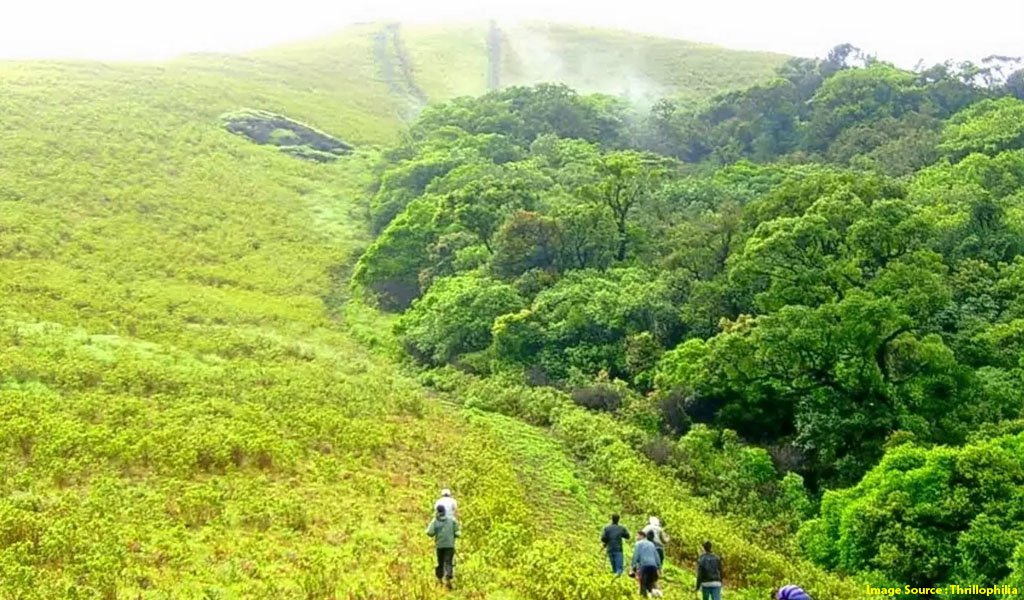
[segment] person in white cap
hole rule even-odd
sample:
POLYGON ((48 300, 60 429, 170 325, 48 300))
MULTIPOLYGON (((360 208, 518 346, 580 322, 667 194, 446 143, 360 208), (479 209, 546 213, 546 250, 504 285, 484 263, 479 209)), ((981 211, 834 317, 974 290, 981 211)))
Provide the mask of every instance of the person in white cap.
POLYGON ((665 532, 661 525, 659 518, 654 516, 650 516, 648 525, 642 529, 643 534, 650 532, 654 535, 652 541, 655 545, 660 559, 664 564, 665 544, 669 541, 669 537, 665 532))
POLYGON ((443 507, 446 515, 456 520, 458 519, 457 503, 453 496, 450 489, 445 488, 441 492, 441 497, 435 504, 435 509, 439 507, 443 507))

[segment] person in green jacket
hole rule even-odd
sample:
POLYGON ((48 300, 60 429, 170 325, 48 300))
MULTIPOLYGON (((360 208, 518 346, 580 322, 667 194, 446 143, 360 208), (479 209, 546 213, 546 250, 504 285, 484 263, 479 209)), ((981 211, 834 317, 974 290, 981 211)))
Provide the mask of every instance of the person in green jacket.
POLYGON ((435 575, 439 583, 443 581, 447 586, 451 587, 453 576, 455 545, 455 539, 461 535, 459 525, 454 517, 447 515, 444 506, 437 506, 437 512, 427 529, 426 534, 435 539, 435 543, 437 558, 437 565, 435 569, 435 575))

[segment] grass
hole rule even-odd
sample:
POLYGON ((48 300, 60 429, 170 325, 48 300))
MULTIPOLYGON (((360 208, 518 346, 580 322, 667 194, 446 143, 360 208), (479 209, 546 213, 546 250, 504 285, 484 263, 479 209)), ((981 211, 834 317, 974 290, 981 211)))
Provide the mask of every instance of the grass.
MULTIPOLYGON (((422 390, 339 335, 326 332, 301 340, 274 340, 266 330, 245 348, 237 342, 200 355, 168 346, 63 327, 7 319, 2 329, 4 374, 1 437, 5 451, 0 492, 0 593, 14 597, 175 597, 314 598, 387 597, 401 589, 430 598, 430 542, 422 535, 435 491, 446 484, 459 492, 467 535, 460 577, 463 598, 517 585, 514 557, 535 547, 557 525, 564 536, 583 547, 608 505, 608 495, 576 474, 558 447, 527 426, 496 416, 454 412, 425 399, 422 390)), ((577 564, 585 575, 600 571, 597 555, 577 564)))
MULTIPOLYGON (((527 22, 513 25, 497 24, 501 38, 499 80, 501 85, 530 85, 547 81, 560 81, 581 92, 597 92, 626 96, 641 104, 647 104, 664 96, 696 102, 727 90, 738 89, 772 76, 774 69, 789 57, 778 54, 730 50, 710 45, 603 29, 527 22)), ((489 25, 484 22, 455 26, 402 27, 400 34, 411 58, 416 79, 433 102, 461 95, 478 95, 487 91, 489 25)))
POLYGON ((415 79, 431 101, 441 101, 460 96, 475 96, 486 92, 488 64, 487 41, 488 30, 485 23, 450 26, 435 26, 401 27, 399 31, 411 61, 415 79))
MULTIPOLYGON (((0 65, 0 598, 439 598, 432 581, 430 542, 422 534, 434 495, 443 485, 455 488, 466 516, 455 598, 623 597, 631 586, 607 576, 594 537, 621 495, 549 433, 501 416, 439 404, 389 357, 395 348, 378 315, 345 300, 345 271, 369 240, 365 216, 377 147, 398 138, 408 99, 393 96, 373 57, 378 26, 359 26, 332 38, 240 56, 191 56, 160 64, 21 62, 0 65), (218 116, 244 107, 280 113, 357 145, 357 152, 327 165, 301 161, 224 131, 218 116)), ((400 30, 416 81, 431 100, 479 91, 476 29, 400 30), (451 63, 463 76, 449 80, 451 63)))
POLYGON ((557 79, 578 90, 628 96, 643 105, 663 97, 672 97, 694 102, 706 99, 720 92, 740 88, 771 77, 775 69, 789 57, 777 54, 730 50, 711 45, 610 30, 538 23, 529 23, 506 29, 508 56, 503 71, 503 81, 509 84, 532 84, 547 79, 557 79))
MULTIPOLYGON (((442 410, 388 361, 369 355, 330 317, 329 304, 338 301, 339 273, 369 237, 362 216, 374 155, 365 151, 328 165, 309 165, 223 131, 215 115, 231 103, 217 78, 185 77, 169 82, 161 67, 54 64, 4 64, 0 231, 0 355, 0 453, 0 597, 291 598, 386 597, 400 589, 432 598, 429 541, 422 535, 434 493, 449 484, 463 495, 470 538, 515 526, 532 535, 524 481, 547 488, 503 461, 495 424, 442 410)), ((462 565, 464 597, 481 596, 506 581, 501 557, 482 558, 462 565)))

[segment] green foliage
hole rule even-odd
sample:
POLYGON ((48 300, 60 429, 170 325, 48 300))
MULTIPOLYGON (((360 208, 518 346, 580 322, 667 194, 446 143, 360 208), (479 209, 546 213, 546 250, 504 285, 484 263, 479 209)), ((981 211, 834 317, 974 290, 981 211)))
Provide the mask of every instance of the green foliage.
POLYGON ((624 256, 630 215, 650 192, 648 158, 632 151, 601 155, 596 146, 563 143, 552 133, 586 135, 587 127, 604 130, 600 116, 587 107, 609 105, 583 98, 560 85, 516 88, 475 100, 463 99, 428 110, 414 127, 412 144, 393 153, 395 164, 388 164, 370 208, 373 226, 384 230, 359 260, 352 281, 373 293, 382 308, 404 309, 428 287, 434 278, 462 271, 456 263, 472 269, 487 259, 492 274, 510 280, 534 269, 605 267, 612 261, 607 247, 613 243, 601 236, 614 226, 618 232, 618 257, 624 256), (607 211, 570 195, 564 190, 583 185, 607 211), (484 249, 470 252, 469 235, 484 249))
POLYGON ((353 275, 353 281, 371 290, 382 307, 394 309, 406 309, 420 294, 420 272, 429 266, 426 249, 438 236, 439 228, 434 220, 437 199, 431 196, 424 196, 412 202, 370 246, 360 259, 353 275))
POLYGON ((1024 145, 1024 101, 1014 98, 1005 97, 995 100, 987 100, 976 103, 953 117, 943 130, 943 138, 939 148, 948 157, 953 160, 958 160, 976 152, 993 156, 1004 150, 1021 149, 1024 145))
POLYGON ((939 447, 928 449, 906 443, 888 451, 882 461, 853 488, 825 494, 820 518, 806 523, 799 535, 808 552, 818 563, 849 572, 866 571, 876 574, 884 581, 900 581, 923 586, 980 580, 990 584, 1009 583, 1014 568, 1013 557, 1021 535, 1021 502, 1024 491, 1024 439, 1019 433, 978 441, 959 448, 939 447))
POLYGON ((836 46, 828 60, 792 59, 777 68, 776 80, 716 96, 695 111, 670 102, 658 103, 651 112, 642 141, 649 148, 692 162, 727 164, 747 159, 762 162, 773 161, 783 157, 802 162, 810 157, 897 175, 906 175, 934 161, 943 119, 990 94, 989 90, 974 82, 971 76, 941 65, 919 72, 904 71, 870 58, 857 67, 849 58, 858 52, 851 45, 836 46))
MULTIPOLYGON (((467 516, 456 593, 464 597, 546 598, 560 593, 565 579, 537 580, 520 559, 552 558, 547 537, 585 549, 617 501, 546 434, 515 421, 478 416, 434 402, 387 357, 369 354, 357 340, 387 353, 394 345, 380 316, 351 298, 343 286, 359 254, 374 242, 364 220, 378 155, 362 149, 331 163, 297 160, 224 131, 218 117, 243 105, 284 114, 360 144, 394 140, 396 107, 383 84, 365 76, 372 38, 359 28, 352 37, 246 57, 192 57, 161 65, 0 64, 3 162, 0 181, 0 596, 25 599, 155 597, 236 598, 435 598, 430 541, 421 535, 437 488, 453 487, 467 516)), ((620 597, 631 588, 608 582, 600 552, 560 553, 543 568, 577 575, 572 588, 586 598, 620 597)), ((403 265, 409 255, 392 252, 384 277, 418 289, 419 268, 403 265)), ((421 203, 423 222, 406 217, 406 230, 420 227, 435 244, 436 203, 421 203)), ((472 264, 468 246, 453 251, 456 270, 472 264)), ((503 156, 499 140, 473 140, 496 156, 503 156)), ((408 181, 430 179, 448 172, 445 164, 430 176, 410 172, 408 181)))
POLYGON ((408 204, 411 200, 424 192, 427 186, 433 179, 444 175, 458 164, 450 155, 429 154, 417 160, 409 161, 393 167, 382 175, 379 188, 370 203, 370 215, 372 227, 379 234, 408 204))
POLYGON ((510 285, 470 275, 442 278, 433 284, 427 294, 416 301, 413 305, 396 323, 396 332, 413 355, 430 362, 443 363, 451 360, 459 355, 484 349, 490 345, 492 324, 498 316, 521 309, 524 303, 518 293, 510 285))
POLYGON ((614 218, 618 234, 618 244, 616 252, 616 259, 622 261, 626 259, 629 240, 628 229, 632 214, 643 209, 651 197, 660 179, 664 176, 666 160, 657 156, 629 150, 609 153, 601 157, 596 165, 597 181, 583 189, 583 197, 608 208, 614 218))
POLYGON ((955 439, 962 431, 957 409, 975 390, 969 371, 957 367, 951 352, 937 336, 914 334, 913 322, 893 299, 876 297, 862 292, 850 292, 842 301, 815 309, 790 305, 773 314, 728 324, 724 332, 702 347, 692 342, 666 355, 658 379, 663 387, 689 389, 722 425, 734 428, 750 439, 773 440, 793 434, 813 466, 812 472, 846 481, 854 480, 876 457, 887 433, 902 425, 934 439, 955 439))
POLYGON ((537 295, 531 306, 520 312, 499 317, 494 326, 494 343, 498 357, 524 365, 536 365, 554 379, 565 379, 574 373, 594 376, 602 370, 614 377, 631 377, 640 373, 630 371, 627 361, 627 340, 634 335, 648 333, 661 344, 668 344, 678 333, 678 317, 671 303, 671 291, 665 281, 653 278, 649 272, 639 268, 612 269, 605 273, 587 270, 569 273, 550 288, 537 295))
POLYGON ((846 69, 825 80, 811 100, 811 109, 805 146, 812 150, 823 150, 840 132, 856 123, 868 122, 887 117, 899 117, 907 112, 918 110, 925 96, 924 91, 916 86, 914 74, 886 65, 876 64, 864 69, 846 69))
POLYGON ((461 230, 472 234, 488 251, 493 252, 492 239, 499 228, 514 212, 532 209, 538 200, 534 188, 536 184, 529 175, 521 176, 515 172, 506 173, 500 172, 494 173, 484 169, 475 170, 471 180, 445 196, 438 212, 438 219, 450 220, 461 230))
POLYGON ((561 229, 557 220, 533 212, 519 211, 507 219, 498 231, 490 264, 490 269, 495 275, 504 279, 515 278, 531 270, 553 270, 561 263, 560 253, 562 248, 561 229))
POLYGON ((797 113, 800 101, 797 86, 785 79, 777 79, 768 83, 743 90, 728 93, 714 98, 710 106, 702 112, 684 116, 678 123, 666 123, 666 128, 677 128, 669 135, 681 137, 681 147, 676 150, 681 158, 693 162, 709 159, 719 163, 733 162, 745 157, 760 161, 766 161, 795 149, 799 141, 797 113))
POLYGON ((556 210, 556 219, 559 224, 560 258, 561 264, 570 269, 604 269, 611 265, 615 255, 617 230, 613 212, 608 207, 600 205, 572 203, 562 208, 556 210))
POLYGON ((772 534, 784 537, 797 530, 797 526, 813 514, 813 507, 799 475, 791 473, 780 479, 768 451, 758 447, 744 445, 734 431, 726 430, 717 431, 699 423, 677 441, 673 461, 679 478, 712 499, 714 510, 752 517, 763 526, 773 526, 772 534))
POLYGON ((454 127, 472 134, 500 134, 527 146, 541 135, 552 134, 565 138, 575 138, 614 144, 620 135, 610 124, 623 121, 624 106, 615 103, 588 101, 563 84, 542 83, 532 87, 515 86, 486 94, 478 99, 463 97, 444 105, 430 107, 422 113, 411 131, 413 136, 423 138, 433 131, 448 127, 454 127))

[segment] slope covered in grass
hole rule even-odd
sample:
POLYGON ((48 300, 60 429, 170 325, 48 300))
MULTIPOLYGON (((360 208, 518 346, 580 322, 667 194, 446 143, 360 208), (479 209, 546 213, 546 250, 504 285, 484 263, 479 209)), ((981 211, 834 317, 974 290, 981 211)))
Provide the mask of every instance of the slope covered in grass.
MULTIPOLYGON (((333 163, 307 163, 224 130, 219 116, 244 107, 281 113, 360 147, 393 139, 408 107, 379 77, 372 59, 378 28, 355 29, 347 37, 243 57, 194 56, 163 64, 0 63, 0 597, 30 598, 429 598, 438 595, 431 575, 432 546, 423 534, 433 497, 442 485, 456 489, 465 518, 456 597, 612 598, 631 593, 630 583, 609 578, 595 537, 607 513, 625 506, 629 526, 635 526, 648 506, 634 498, 624 505, 621 486, 568 450, 566 430, 558 436, 511 419, 437 403, 387 357, 370 353, 352 338, 374 335, 375 320, 339 321, 344 292, 349 267, 370 239, 366 223, 366 192, 373 180, 374 153, 364 148, 333 163)), ((708 518, 696 508, 670 508, 676 488, 660 486, 651 465, 631 457, 644 480, 659 490, 658 506, 695 526, 708 518)), ((765 552, 767 568, 747 583, 761 587, 785 559, 765 552)), ((619 483, 638 481, 616 472, 619 483)))
POLYGON ((450 26, 401 27, 398 31, 407 51, 414 77, 431 101, 439 101, 462 95, 478 95, 490 89, 488 74, 493 69, 499 87, 558 81, 584 93, 597 92, 624 96, 645 105, 667 95, 690 101, 703 100, 723 91, 741 88, 752 83, 769 79, 787 57, 777 54, 731 50, 709 45, 610 30, 528 22, 519 24, 485 23, 450 26))
POLYGON ((685 101, 700 101, 724 91, 736 89, 772 78, 774 70, 789 57, 770 53, 730 50, 711 45, 617 31, 537 23, 527 23, 503 29, 504 55, 501 82, 507 85, 530 85, 546 81, 561 81, 580 92, 595 92, 625 96, 644 105, 664 97, 677 97, 685 101))
MULTIPOLYGON (((369 157, 360 154, 332 164, 308 164, 228 133, 215 118, 220 88, 198 80, 163 83, 130 67, 10 65, 4 69, 0 230, 0 453, 0 594, 6 597, 301 598, 360 597, 429 596, 431 548, 423 533, 433 496, 443 484, 459 490, 466 516, 467 552, 459 577, 467 597, 515 584, 511 557, 543 538, 552 521, 534 518, 535 511, 573 514, 592 531, 609 504, 551 448, 543 471, 507 459, 522 450, 504 441, 516 425, 442 409, 386 361, 368 356, 331 319, 327 305, 337 301, 337 273, 366 236, 359 213, 369 157), (501 546, 503 531, 516 534, 501 546)), ((596 572, 598 561, 592 556, 579 566, 596 572)), ((564 536, 577 535, 560 520, 564 536)))
POLYGON ((354 142, 393 142, 403 122, 410 121, 424 105, 462 96, 482 94, 490 89, 489 73, 493 68, 498 86, 527 85, 543 82, 562 82, 581 92, 600 92, 625 96, 646 104, 664 95, 695 101, 710 98, 713 94, 767 80, 787 57, 777 54, 731 50, 703 44, 615 31, 538 23, 510 24, 480 22, 442 25, 366 24, 347 28, 332 36, 273 48, 241 56, 188 56, 172 63, 167 69, 201 76, 228 77, 259 102, 257 108, 280 112, 285 105, 296 114, 291 115, 354 142), (331 98, 330 112, 320 99, 331 98))

